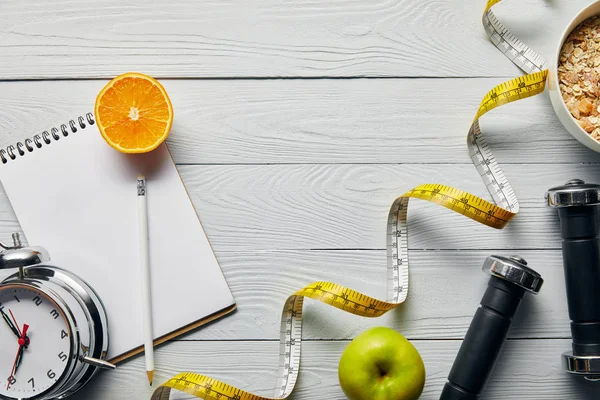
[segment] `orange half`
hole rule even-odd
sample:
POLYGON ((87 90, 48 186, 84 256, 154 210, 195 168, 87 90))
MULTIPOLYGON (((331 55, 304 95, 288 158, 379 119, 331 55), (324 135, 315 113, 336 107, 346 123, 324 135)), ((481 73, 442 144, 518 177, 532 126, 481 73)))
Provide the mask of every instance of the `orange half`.
POLYGON ((116 77, 107 84, 98 95, 95 104, 95 116, 98 128, 103 137, 110 146, 123 153, 145 153, 153 150, 161 144, 168 136, 173 122, 173 108, 167 93, 161 84, 153 78, 143 74, 130 72, 116 77))

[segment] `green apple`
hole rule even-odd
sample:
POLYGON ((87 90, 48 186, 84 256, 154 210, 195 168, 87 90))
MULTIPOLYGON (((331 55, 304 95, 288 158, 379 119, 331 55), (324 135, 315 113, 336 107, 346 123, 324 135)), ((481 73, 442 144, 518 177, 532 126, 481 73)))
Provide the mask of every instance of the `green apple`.
POLYGON ((347 346, 340 359, 338 374, 341 387, 349 400, 417 400, 424 389, 426 375, 424 364, 420 355, 416 349, 408 340, 395 330, 384 327, 377 327, 367 330, 359 335, 347 346))

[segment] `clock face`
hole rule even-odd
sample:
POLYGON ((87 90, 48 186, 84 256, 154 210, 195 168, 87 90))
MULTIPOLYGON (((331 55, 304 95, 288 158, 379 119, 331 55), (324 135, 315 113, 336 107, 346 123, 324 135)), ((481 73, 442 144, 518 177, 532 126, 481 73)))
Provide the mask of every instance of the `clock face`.
POLYGON ((38 396, 48 390, 61 378, 67 367, 71 354, 71 331, 63 312, 54 301, 44 294, 32 288, 20 285, 11 285, 0 289, 0 396, 25 399, 38 396))

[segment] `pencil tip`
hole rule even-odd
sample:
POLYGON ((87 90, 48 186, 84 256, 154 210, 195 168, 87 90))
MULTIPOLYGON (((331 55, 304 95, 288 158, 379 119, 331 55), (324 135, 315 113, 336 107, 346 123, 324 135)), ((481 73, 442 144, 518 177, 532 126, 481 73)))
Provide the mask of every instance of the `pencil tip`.
POLYGON ((152 386, 153 380, 154 370, 150 371, 147 371, 148 380, 150 385, 151 386, 152 386))
POLYGON ((139 175, 138 173, 137 180, 145 180, 145 176, 144 175, 140 173, 139 175))

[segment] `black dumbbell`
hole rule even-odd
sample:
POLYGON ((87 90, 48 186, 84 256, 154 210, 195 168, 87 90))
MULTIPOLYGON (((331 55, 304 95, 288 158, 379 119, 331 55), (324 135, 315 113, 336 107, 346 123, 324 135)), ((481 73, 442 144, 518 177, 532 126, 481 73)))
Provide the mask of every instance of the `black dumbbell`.
POLYGON ((440 400, 478 400, 493 369, 506 338, 513 318, 526 292, 537 294, 543 284, 543 280, 539 274, 528 267, 525 260, 517 256, 506 257, 496 256, 490 256, 485 260, 482 270, 491 275, 488 286, 472 321, 450 372, 448 380, 443 389, 440 400))
POLYGON ((571 322, 572 344, 572 351, 563 353, 562 364, 567 372, 583 376, 589 380, 595 381, 600 380, 600 216, 600 185, 588 184, 581 180, 574 179, 561 186, 550 189, 546 194, 547 205, 558 209, 558 214, 560 219, 564 270, 569 314, 571 322))

